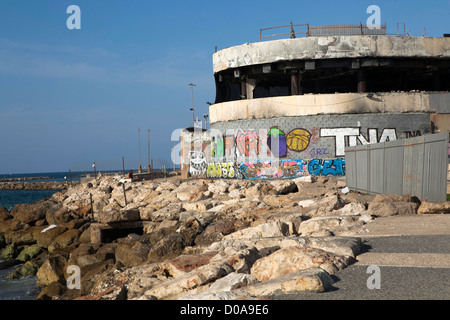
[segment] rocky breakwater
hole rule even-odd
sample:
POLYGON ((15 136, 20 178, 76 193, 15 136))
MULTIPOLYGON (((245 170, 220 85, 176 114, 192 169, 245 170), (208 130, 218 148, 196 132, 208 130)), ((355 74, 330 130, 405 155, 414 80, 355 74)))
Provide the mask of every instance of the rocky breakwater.
POLYGON ((0 182, 0 190, 63 190, 78 184, 80 182, 74 181, 76 182, 58 181, 42 181, 38 182, 34 181, 27 182, 0 182))
POLYGON ((23 263, 9 277, 36 274, 41 291, 38 299, 248 299, 274 296, 278 294, 305 291, 318 293, 328 290, 333 284, 332 274, 355 262, 362 246, 359 234, 372 219, 388 215, 415 214, 420 210, 420 203, 406 196, 392 195, 366 195, 341 192, 346 182, 332 178, 303 177, 291 180, 264 181, 240 180, 182 180, 175 178, 132 183, 117 177, 102 177, 55 194, 51 197, 31 205, 18 205, 9 212, 5 209, 0 210, 0 258, 10 264, 23 263), (80 272, 77 281, 72 266, 76 266, 80 272), (68 281, 75 281, 75 286, 68 286, 68 281))

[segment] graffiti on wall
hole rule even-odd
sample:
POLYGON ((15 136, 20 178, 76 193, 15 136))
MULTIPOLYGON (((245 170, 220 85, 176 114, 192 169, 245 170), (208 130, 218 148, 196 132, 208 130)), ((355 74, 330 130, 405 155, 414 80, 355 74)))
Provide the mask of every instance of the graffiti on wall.
POLYGON ((304 159, 293 160, 265 161, 245 162, 240 165, 241 171, 245 179, 262 179, 285 178, 290 178, 308 175, 329 175, 338 176, 345 175, 345 158, 338 158, 336 159, 329 159, 325 160, 321 159, 303 160, 304 159))
POLYGON ((363 145, 397 140, 397 136, 396 129, 389 128, 383 129, 380 137, 378 140, 378 129, 368 129, 368 139, 360 132, 361 127, 347 127, 345 128, 320 128, 320 137, 330 137, 334 138, 335 144, 335 156, 343 156, 346 144, 346 137, 348 140, 348 146, 356 146, 358 141, 363 145))
POLYGON ((204 176, 206 173, 207 166, 205 154, 203 152, 197 151, 191 151, 189 155, 189 172, 192 177, 197 177, 204 176))
POLYGON ((228 178, 243 179, 244 177, 239 167, 235 164, 231 162, 223 163, 225 162, 219 162, 215 163, 208 163, 207 168, 207 173, 206 171, 207 178, 228 178))
POLYGON ((345 158, 337 158, 335 159, 329 159, 325 160, 321 159, 314 159, 309 161, 308 166, 308 170, 309 174, 314 175, 323 175, 325 176, 329 175, 338 176, 345 175, 345 158))

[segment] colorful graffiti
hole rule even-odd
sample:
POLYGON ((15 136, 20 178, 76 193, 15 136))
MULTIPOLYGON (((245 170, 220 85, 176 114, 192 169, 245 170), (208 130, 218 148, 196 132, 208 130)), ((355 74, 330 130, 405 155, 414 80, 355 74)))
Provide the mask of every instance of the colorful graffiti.
POLYGON ((308 164, 308 170, 309 174, 314 175, 322 175, 324 176, 329 175, 338 176, 345 175, 345 158, 338 158, 334 159, 327 160, 319 159, 310 160, 308 164))
POLYGON ((311 138, 311 133, 305 129, 301 129, 297 128, 289 132, 286 138, 286 143, 288 148, 293 151, 300 152, 304 151, 304 150, 309 146, 311 138))
POLYGON ((240 165, 240 168, 245 179, 262 179, 285 178, 290 178, 308 175, 329 175, 338 176, 345 175, 345 158, 338 158, 326 160, 321 159, 305 160, 302 159, 294 160, 264 161, 246 162, 240 165))
POLYGON ((287 154, 286 139, 285 133, 282 131, 277 127, 272 127, 269 131, 267 135, 267 144, 270 150, 275 157, 286 157, 287 154))
POLYGON ((236 143, 237 149, 242 157, 244 154, 246 157, 251 156, 258 156, 260 151, 260 139, 256 131, 257 130, 243 131, 239 130, 236 135, 236 143))
POLYGON ((218 162, 219 163, 209 163, 207 166, 207 170, 206 172, 207 178, 230 178, 243 179, 244 177, 241 172, 239 167, 233 163, 231 162, 226 163, 222 163, 218 162))
POLYGON ((207 166, 205 154, 203 152, 195 151, 191 151, 189 155, 189 172, 192 177, 197 177, 204 176, 206 173, 207 166))

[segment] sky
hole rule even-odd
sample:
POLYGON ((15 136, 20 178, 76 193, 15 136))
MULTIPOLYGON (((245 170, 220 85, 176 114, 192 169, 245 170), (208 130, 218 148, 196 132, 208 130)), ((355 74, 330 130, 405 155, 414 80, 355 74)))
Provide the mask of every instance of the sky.
POLYGON ((202 120, 208 109, 207 103, 216 100, 212 63, 213 50, 259 41, 259 29, 292 24, 328 25, 365 23, 371 15, 366 9, 371 5, 379 5, 382 23, 386 22, 388 33, 397 33, 397 22, 405 23, 412 36, 423 36, 425 27, 427 36, 441 37, 443 33, 450 33, 450 0, 368 1, 363 0, 335 1, 272 1, 225 1, 73 0, 0 0, 0 174, 81 171, 91 170, 94 161, 99 171, 122 169, 122 156, 127 168, 148 167, 148 132, 150 128, 150 154, 156 168, 163 164, 172 168, 171 151, 177 141, 171 141, 172 131, 192 125, 192 98, 189 83, 193 83, 195 116, 202 120), (80 29, 68 29, 67 21, 72 22, 74 11, 66 12, 71 4, 80 7, 80 29))

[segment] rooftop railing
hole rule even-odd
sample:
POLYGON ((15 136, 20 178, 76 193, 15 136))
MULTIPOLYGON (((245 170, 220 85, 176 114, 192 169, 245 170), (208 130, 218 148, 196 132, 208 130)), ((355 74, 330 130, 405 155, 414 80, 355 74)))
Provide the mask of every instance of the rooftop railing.
POLYGON ((291 23, 290 25, 273 27, 260 29, 260 43, 264 38, 273 37, 279 37, 290 36, 290 38, 305 37, 334 36, 372 35, 385 35, 406 36, 407 34, 404 24, 403 27, 403 34, 397 30, 397 34, 387 34, 386 29, 386 23, 383 25, 378 25, 370 26, 361 24, 357 25, 340 25, 318 26, 311 26, 308 24, 300 24, 294 25, 291 23), (281 31, 280 33, 268 34, 263 34, 271 31, 276 32, 281 31), (289 32, 285 32, 287 28, 289 28, 289 32), (303 31, 294 31, 299 29, 303 31))

